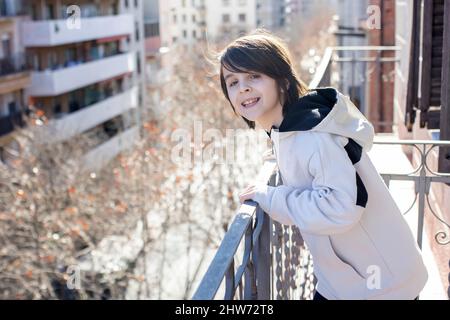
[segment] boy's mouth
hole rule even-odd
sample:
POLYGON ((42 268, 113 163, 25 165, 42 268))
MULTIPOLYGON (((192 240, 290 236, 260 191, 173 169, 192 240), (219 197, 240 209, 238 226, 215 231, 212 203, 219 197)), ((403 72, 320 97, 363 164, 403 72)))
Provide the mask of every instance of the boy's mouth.
POLYGON ((260 98, 258 97, 256 98, 254 98, 248 99, 241 103, 241 105, 245 108, 250 108, 254 106, 259 102, 260 98))

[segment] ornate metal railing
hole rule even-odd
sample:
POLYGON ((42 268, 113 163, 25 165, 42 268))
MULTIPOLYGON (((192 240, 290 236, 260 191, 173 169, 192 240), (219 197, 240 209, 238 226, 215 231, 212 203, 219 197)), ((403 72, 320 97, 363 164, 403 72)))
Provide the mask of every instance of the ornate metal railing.
POLYGON ((441 222, 447 231, 440 231, 435 234, 435 239, 438 244, 445 245, 450 243, 450 234, 449 236, 450 224, 444 218, 437 214, 430 202, 429 195, 432 183, 443 183, 450 184, 450 174, 437 172, 431 169, 428 161, 431 151, 437 147, 446 147, 450 146, 450 141, 430 141, 408 140, 400 140, 392 141, 375 141, 375 144, 386 145, 392 145, 411 146, 416 152, 416 156, 418 160, 418 165, 412 172, 406 173, 380 173, 388 187, 391 181, 395 180, 406 181, 414 181, 414 198, 411 205, 403 214, 408 214, 417 202, 418 208, 417 242, 420 248, 422 248, 424 218, 426 205, 433 216, 441 222))

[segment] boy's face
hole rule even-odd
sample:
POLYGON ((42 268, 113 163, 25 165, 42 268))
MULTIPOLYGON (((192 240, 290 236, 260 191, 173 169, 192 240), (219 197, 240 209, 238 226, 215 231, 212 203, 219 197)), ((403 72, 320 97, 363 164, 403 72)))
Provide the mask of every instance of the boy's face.
POLYGON ((277 90, 277 84, 274 79, 264 74, 256 72, 242 73, 234 73, 222 67, 224 77, 227 87, 228 96, 237 113, 247 119, 251 121, 261 122, 262 118, 267 116, 277 107, 281 107, 277 90), (252 102, 253 99, 253 103, 248 104, 248 102, 252 102))

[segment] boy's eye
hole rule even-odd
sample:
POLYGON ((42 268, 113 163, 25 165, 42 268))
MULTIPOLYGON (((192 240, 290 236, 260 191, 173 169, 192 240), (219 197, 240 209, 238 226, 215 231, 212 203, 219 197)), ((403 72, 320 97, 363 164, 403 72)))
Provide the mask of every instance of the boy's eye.
MULTIPOLYGON (((251 74, 248 76, 252 79, 259 78, 259 75, 257 74, 251 74)), ((229 86, 230 87, 231 87, 235 84, 237 83, 236 79, 235 81, 232 81, 229 86)))

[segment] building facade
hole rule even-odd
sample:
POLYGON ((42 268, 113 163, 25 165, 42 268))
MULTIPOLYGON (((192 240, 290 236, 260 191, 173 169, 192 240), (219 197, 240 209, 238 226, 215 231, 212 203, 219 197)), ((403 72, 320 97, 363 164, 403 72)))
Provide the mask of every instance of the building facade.
POLYGON ((23 118, 23 114, 26 109, 26 104, 24 98, 24 92, 31 82, 29 66, 27 65, 24 50, 20 40, 20 30, 21 22, 26 18, 24 15, 24 7, 22 1, 12 0, 0 0, 0 38, 1 42, 0 49, 0 161, 6 163, 13 159, 13 154, 20 151, 18 144, 13 138, 14 130, 24 125, 23 118))
POLYGON ((46 131, 48 138, 56 143, 73 139, 82 134, 96 139, 91 148, 87 149, 83 162, 91 170, 99 169, 121 151, 130 147, 139 134, 140 109, 145 105, 145 79, 143 70, 145 66, 144 29, 142 0, 101 0, 94 3, 90 1, 78 1, 76 6, 65 0, 27 0, 29 19, 21 24, 21 39, 32 68, 31 83, 25 90, 25 98, 28 104, 43 111, 45 115, 50 120, 46 131))

